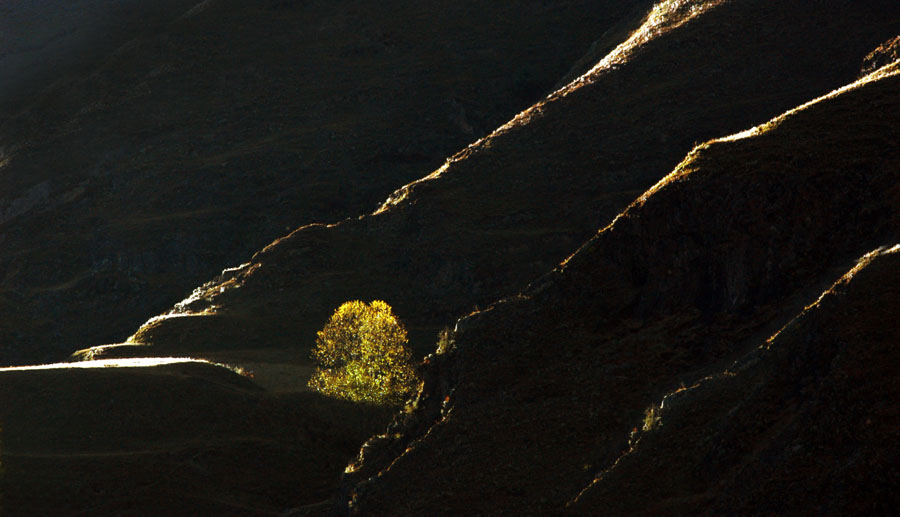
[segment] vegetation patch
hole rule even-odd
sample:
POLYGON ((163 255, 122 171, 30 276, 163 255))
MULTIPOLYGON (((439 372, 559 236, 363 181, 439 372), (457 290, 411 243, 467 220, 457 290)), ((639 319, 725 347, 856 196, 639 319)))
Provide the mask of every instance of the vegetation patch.
POLYGON ((394 314, 391 307, 385 301, 375 300, 370 304, 357 300, 344 303, 336 310, 324 328, 319 332, 312 358, 318 365, 309 381, 309 387, 329 396, 359 402, 365 402, 383 405, 399 405, 407 399, 417 385, 419 380, 412 364, 412 353, 406 345, 408 341, 406 329, 394 314))

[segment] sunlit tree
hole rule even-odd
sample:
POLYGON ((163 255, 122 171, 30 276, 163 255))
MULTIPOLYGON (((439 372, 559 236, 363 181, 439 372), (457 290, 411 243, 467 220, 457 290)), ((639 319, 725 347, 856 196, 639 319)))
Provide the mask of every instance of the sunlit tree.
POLYGON ((327 395, 359 402, 393 405, 401 404, 412 392, 419 381, 412 364, 412 356, 407 344, 408 340, 406 330, 384 301, 376 300, 368 304, 359 300, 346 302, 337 309, 323 329, 319 331, 312 357, 318 366, 309 381, 309 387, 327 395))

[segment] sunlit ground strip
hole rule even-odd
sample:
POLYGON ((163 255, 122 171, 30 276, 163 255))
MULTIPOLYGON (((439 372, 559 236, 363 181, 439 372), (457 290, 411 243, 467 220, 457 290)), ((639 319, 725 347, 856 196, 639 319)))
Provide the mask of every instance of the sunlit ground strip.
MULTIPOLYGON (((655 4, 642 25, 623 42, 588 71, 572 82, 549 95, 548 99, 558 96, 564 96, 591 81, 598 71, 625 63, 633 51, 653 38, 678 27, 708 10, 722 3, 725 0, 664 0, 655 4)), ((436 179, 449 170, 449 165, 460 157, 459 153, 438 169, 427 176, 412 182, 394 192, 371 214, 378 215, 402 203, 408 198, 411 188, 419 183, 436 179)), ((542 109, 542 101, 520 113, 488 135, 467 146, 472 149, 490 145, 491 140, 497 135, 508 131, 513 127, 525 124, 542 109)))
POLYGON ((525 125, 541 113, 544 105, 560 97, 564 97, 595 80, 601 71, 610 69, 626 64, 629 58, 636 50, 662 34, 672 31, 707 11, 721 4, 726 0, 665 0, 655 4, 640 27, 629 36, 627 40, 620 44, 589 70, 576 79, 549 95, 543 100, 516 115, 514 118, 474 144, 470 145, 488 145, 495 136, 506 132, 517 126, 525 125))
POLYGON ((89 368, 131 368, 156 366, 189 363, 200 363, 214 365, 208 361, 195 359, 184 357, 180 358, 166 357, 151 357, 149 358, 139 358, 117 359, 98 360, 75 362, 68 362, 39 365, 0 368, 0 372, 13 371, 46 370, 58 369, 89 368))
POLYGON ((424 182, 433 180, 438 178, 449 169, 450 159, 439 168, 428 175, 412 182, 398 189, 394 192, 383 202, 381 206, 374 211, 372 215, 378 215, 388 210, 392 207, 401 204, 408 196, 411 188, 417 184, 424 182))
POLYGON ((170 312, 155 316, 152 317, 145 322, 140 328, 144 328, 152 325, 160 321, 171 319, 209 316, 214 314, 214 310, 205 310, 202 312, 170 312))
POLYGON ((721 3, 725 0, 665 0, 654 5, 644 22, 640 27, 588 71, 550 96, 558 94, 564 96, 584 84, 590 82, 599 71, 626 63, 629 57, 635 50, 656 37, 682 26, 687 22, 721 3))
MULTIPOLYGON (((210 303, 213 297, 226 291, 226 286, 218 283, 214 280, 194 289, 188 297, 174 305, 172 309, 166 313, 152 317, 141 326, 139 330, 165 319, 190 316, 202 316, 214 314, 218 307, 210 303), (193 304, 200 301, 204 301, 211 304, 200 311, 192 311, 187 308, 193 304)), ((234 275, 249 268, 251 263, 247 262, 231 268, 227 268, 222 271, 221 276, 234 275)), ((230 283, 229 288, 235 288, 240 286, 230 283)), ((128 341, 131 342, 134 336, 131 336, 128 341)))
POLYGON ((803 104, 765 123, 729 136, 724 137, 713 140, 712 142, 731 142, 759 135, 776 127, 785 120, 798 113, 814 105, 834 98, 849 91, 854 90, 868 83, 894 75, 900 75, 900 62, 894 62, 879 69, 869 74, 850 84, 834 90, 831 92, 803 104))
POLYGON ((826 296, 834 292, 840 287, 845 285, 851 281, 853 277, 865 268, 876 258, 883 255, 894 254, 900 253, 900 243, 891 247, 883 247, 868 253, 859 259, 856 265, 829 288, 818 297, 816 301, 804 308, 802 312, 791 320, 787 324, 766 340, 766 343, 761 347, 767 349, 772 347, 781 334, 791 327, 805 315, 816 308, 820 304, 826 296))
POLYGON ((692 162, 698 152, 712 144, 732 142, 761 135, 775 129, 787 119, 817 104, 829 101, 844 93, 861 87, 871 82, 888 77, 900 75, 900 62, 895 62, 871 73, 855 82, 840 88, 803 104, 758 126, 724 137, 711 140, 694 148, 682 162, 669 174, 639 197, 634 204, 639 205, 643 204, 654 194, 667 185, 677 180, 688 176, 693 171, 692 162))

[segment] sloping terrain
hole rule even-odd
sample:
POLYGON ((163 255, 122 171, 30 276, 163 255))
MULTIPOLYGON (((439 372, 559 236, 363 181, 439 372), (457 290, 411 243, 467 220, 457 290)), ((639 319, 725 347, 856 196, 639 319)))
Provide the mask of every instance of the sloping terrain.
POLYGON ((345 510, 363 514, 543 513, 562 510, 607 470, 614 476, 591 487, 570 509, 591 514, 617 508, 644 514, 639 502, 652 506, 645 512, 800 511, 807 502, 832 512, 896 507, 897 493, 883 488, 896 477, 896 415, 883 388, 898 357, 889 345, 897 286, 889 283, 864 305, 832 303, 840 322, 806 330, 791 330, 772 342, 776 354, 782 339, 822 354, 796 352, 792 368, 754 393, 725 391, 709 397, 750 397, 746 408, 725 403, 683 413, 685 420, 709 409, 729 428, 704 427, 688 446, 705 456, 693 458, 694 476, 677 482, 678 444, 659 444, 630 462, 628 474, 644 468, 662 477, 618 478, 615 463, 638 437, 638 428, 655 426, 655 417, 644 413, 671 391, 691 385, 761 345, 869 251, 900 241, 900 66, 896 63, 849 86, 746 132, 698 146, 672 173, 647 192, 557 269, 534 283, 525 292, 458 321, 453 351, 426 359, 427 380, 413 411, 399 415, 386 434, 370 439, 344 479, 345 510), (887 421, 857 430, 866 407, 887 421), (786 498, 781 490, 805 488, 808 478, 828 485, 786 498), (853 343, 869 343, 859 351, 870 360, 851 358, 853 343), (854 461, 871 460, 872 472, 861 473, 854 461), (862 310, 880 301, 894 305, 871 313, 862 310), (883 475, 884 481, 860 491, 851 490, 883 475), (809 419, 811 428, 800 431, 804 415, 823 410, 809 419), (767 411, 783 400, 797 405, 779 406, 777 415, 767 411), (641 485, 663 499, 646 499, 641 485), (852 432, 873 433, 853 442, 852 432), (851 414, 835 416, 843 408, 859 408, 851 414), (847 489, 827 490, 844 483, 847 489))
POLYGON ((185 360, 144 360, 134 363, 83 363, 0 370, 0 417, 3 473, 0 479, 4 515, 275 515, 328 499, 349 455, 365 437, 383 425, 386 411, 332 400, 313 394, 270 394, 250 381, 219 365, 185 360))
POLYGON ((34 91, 43 89, 47 84, 96 64, 110 50, 139 35, 148 35, 159 31, 167 23, 193 6, 197 0, 167 0, 151 2, 135 0, 21 0, 0 4, 0 120, 5 119, 18 103, 25 101, 34 91))
MULTIPOLYGON (((0 322, 0 363, 27 363, 61 356, 80 346, 123 340, 149 315, 161 312, 229 264, 244 262, 250 254, 297 226, 367 212, 393 190, 439 166, 442 160, 540 98, 559 80, 598 35, 650 5, 650 0, 549 2, 535 0, 513 3, 451 0, 370 2, 361 0, 267 1, 208 0, 180 10, 165 8, 172 3, 142 2, 143 10, 155 6, 154 16, 170 15, 151 32, 135 31, 125 44, 117 35, 129 26, 113 24, 116 32, 92 43, 90 59, 57 69, 51 60, 41 61, 52 85, 15 102, 16 111, 3 110, 0 119, 0 305, 9 317, 0 322)), ((76 28, 104 3, 81 0, 42 25, 46 30, 76 28)), ((44 41, 28 31, 12 41, 44 41)))
POLYGON ((0 124, 0 187, 19 196, 0 203, 0 337, 6 356, 24 360, 109 336, 195 278, 304 221, 361 211, 397 184, 435 167, 448 148, 476 138, 562 77, 560 89, 452 157, 433 173, 396 191, 374 213, 333 224, 305 225, 203 286, 171 311, 147 322, 127 343, 82 349, 79 358, 169 355, 0 369, 0 453, 3 514, 386 515, 556 514, 889 513, 900 503, 895 334, 900 228, 900 68, 896 54, 900 4, 890 1, 666 0, 642 17, 650 2, 435 3, 292 0, 206 0, 172 21, 163 32, 122 46, 90 74, 68 76, 0 124), (424 355, 440 325, 458 322, 440 351, 424 358, 422 390, 385 429, 389 410, 334 401, 304 390, 315 332, 339 302, 385 298, 408 324, 417 351, 424 355), (233 370, 182 354, 243 366, 233 370))
MULTIPOLYGON (((663 2, 646 19, 643 28, 581 77, 453 157, 431 175, 399 190, 374 214, 331 225, 311 225, 273 243, 244 264, 202 287, 169 313, 144 325, 130 341, 153 346, 152 354, 204 353, 231 349, 281 347, 306 352, 331 311, 346 299, 386 299, 410 328, 413 345, 420 351, 430 348, 437 330, 466 312, 521 289, 525 283, 551 269, 673 167, 696 142, 749 127, 856 78, 865 55, 895 33, 900 19, 900 6, 894 2, 818 2, 812 5, 754 0, 735 0, 727 2, 663 2)), ((100 351, 111 356, 131 354, 140 349, 110 347, 100 351)))
POLYGON ((578 497, 571 508, 589 513, 597 507, 614 514, 768 514, 867 515, 891 513, 900 501, 900 411, 895 403, 900 397, 900 386, 896 381, 900 360, 896 347, 896 330, 893 324, 900 314, 900 246, 873 252, 783 330, 726 371, 666 397, 631 450, 578 497))

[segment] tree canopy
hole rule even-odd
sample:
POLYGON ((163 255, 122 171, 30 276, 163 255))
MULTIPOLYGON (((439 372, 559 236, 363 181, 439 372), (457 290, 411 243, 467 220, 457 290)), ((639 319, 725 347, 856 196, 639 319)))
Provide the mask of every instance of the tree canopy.
POLYGON ((377 299, 369 304, 356 300, 343 303, 334 313, 323 329, 319 331, 312 357, 317 366, 307 386, 327 395, 359 402, 398 405, 405 401, 418 384, 418 378, 412 364, 412 355, 407 345, 407 331, 386 302, 377 299))

